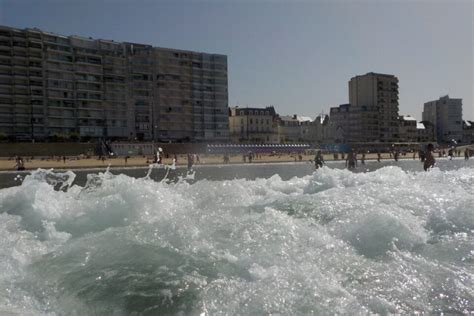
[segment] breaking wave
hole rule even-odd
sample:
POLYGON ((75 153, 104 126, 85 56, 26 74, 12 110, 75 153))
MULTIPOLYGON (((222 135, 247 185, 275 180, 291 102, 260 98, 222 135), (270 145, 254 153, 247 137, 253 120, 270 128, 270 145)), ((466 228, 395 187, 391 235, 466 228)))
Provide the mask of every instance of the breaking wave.
POLYGON ((325 167, 310 175, 285 181, 276 175, 268 179, 215 181, 203 180, 188 184, 186 179, 171 183, 111 174, 107 172, 89 176, 88 183, 83 187, 73 184, 74 172, 58 173, 39 169, 26 177, 21 186, 0 190, 0 314, 64 315, 195 314, 344 314, 438 312, 468 313, 474 310, 474 168, 463 168, 449 171, 407 172, 398 167, 385 167, 373 172, 357 173, 325 167))

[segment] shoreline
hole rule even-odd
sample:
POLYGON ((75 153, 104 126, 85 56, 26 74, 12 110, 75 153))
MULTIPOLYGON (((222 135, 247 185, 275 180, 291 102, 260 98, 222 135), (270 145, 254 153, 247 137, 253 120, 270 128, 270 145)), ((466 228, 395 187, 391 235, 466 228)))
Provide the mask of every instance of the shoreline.
MULTIPOLYGON (((142 157, 129 157, 130 163, 125 164, 124 159, 116 158, 112 159, 108 159, 103 162, 95 158, 75 160, 67 160, 66 162, 54 160, 40 160, 26 161, 25 165, 27 169, 19 171, 15 169, 15 160, 0 159, 0 173, 23 172, 28 172, 39 169, 51 169, 64 171, 71 170, 103 170, 109 168, 112 170, 119 169, 148 169, 152 164, 142 157)), ((199 163, 192 165, 198 168, 202 166, 219 167, 248 165, 271 164, 313 164, 312 160, 313 156, 304 155, 302 160, 296 160, 290 156, 286 155, 277 157, 262 157, 251 161, 251 163, 242 161, 241 157, 232 156, 229 163, 224 163, 222 157, 206 157, 199 163)), ((331 154, 331 157, 324 157, 326 163, 335 163, 337 162, 344 163, 345 160, 341 159, 334 160, 331 154)), ((187 167, 187 162, 182 159, 175 166, 180 169, 187 167)), ((382 154, 381 161, 395 161, 387 154, 382 154)), ((408 160, 415 160, 419 161, 419 157, 407 157, 399 157, 399 161, 408 160)), ((168 166, 172 166, 172 159, 167 158, 163 160, 163 165, 168 166)), ((375 157, 366 157, 365 161, 377 161, 376 154, 375 157)), ((449 159, 446 157, 435 157, 435 159, 449 159)), ((465 159, 457 156, 452 159, 465 159)))

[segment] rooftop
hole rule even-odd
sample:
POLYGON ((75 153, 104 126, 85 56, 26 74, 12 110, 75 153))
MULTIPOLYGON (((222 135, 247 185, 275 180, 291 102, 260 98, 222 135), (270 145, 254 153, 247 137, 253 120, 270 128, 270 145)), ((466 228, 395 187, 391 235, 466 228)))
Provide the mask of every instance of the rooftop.
POLYGON ((406 116, 402 116, 402 119, 406 121, 415 121, 417 120, 413 117, 409 115, 404 115, 406 116))

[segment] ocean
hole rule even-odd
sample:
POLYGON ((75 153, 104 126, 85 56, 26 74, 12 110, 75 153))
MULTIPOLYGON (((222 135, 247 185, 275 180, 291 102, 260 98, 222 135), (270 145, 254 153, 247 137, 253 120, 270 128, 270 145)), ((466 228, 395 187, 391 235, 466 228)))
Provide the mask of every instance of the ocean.
POLYGON ((155 169, 148 178, 144 169, 105 171, 84 170, 55 172, 44 170, 15 174, 3 172, 0 176, 16 183, 0 189, 0 315, 259 315, 263 314, 306 315, 387 313, 472 313, 474 309, 474 160, 439 160, 438 167, 423 173, 420 161, 370 162, 353 172, 343 169, 342 163, 333 163, 315 172, 309 164, 252 165, 211 167, 198 167, 195 174, 186 176, 184 172, 166 178, 155 169))

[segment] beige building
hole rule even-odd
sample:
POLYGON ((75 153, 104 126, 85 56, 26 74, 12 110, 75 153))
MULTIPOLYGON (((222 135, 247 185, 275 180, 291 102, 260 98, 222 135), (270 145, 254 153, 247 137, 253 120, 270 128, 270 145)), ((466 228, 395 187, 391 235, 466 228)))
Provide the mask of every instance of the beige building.
POLYGON ((278 143, 279 141, 277 129, 277 115, 273 106, 262 108, 248 108, 250 107, 242 108, 237 106, 229 108, 229 130, 230 140, 235 143, 278 143))
POLYGON ((349 102, 354 109, 365 106, 369 109, 377 109, 378 115, 377 141, 384 142, 399 142, 399 129, 398 112, 399 108, 398 99, 398 78, 392 75, 375 73, 371 72, 364 75, 353 77, 349 82, 349 102))
POLYGON ((277 121, 278 127, 278 135, 279 143, 283 144, 286 143, 316 143, 316 123, 309 117, 295 115, 279 116, 277 121))
POLYGON ((0 133, 16 139, 45 139, 52 136, 150 140, 161 141, 222 142, 228 140, 228 112, 227 57, 223 55, 154 47, 142 44, 116 42, 112 41, 54 34, 35 29, 18 29, 0 26, 0 133))

